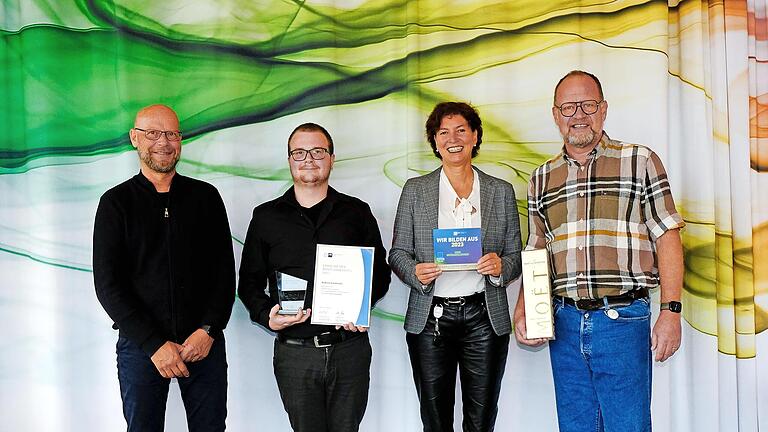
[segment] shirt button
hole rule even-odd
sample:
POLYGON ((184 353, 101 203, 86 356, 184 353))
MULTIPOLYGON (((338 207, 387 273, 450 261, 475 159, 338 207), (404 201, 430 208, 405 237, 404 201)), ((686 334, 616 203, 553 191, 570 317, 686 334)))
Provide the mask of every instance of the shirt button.
POLYGON ((579 168, 581 169, 580 170, 582 171, 586 168, 583 166, 579 168))
POLYGON ((578 276, 578 277, 582 277, 585 275, 583 273, 579 273, 578 276))
POLYGON ((589 317, 589 313, 585 313, 584 316, 587 320, 589 317))
POLYGON ((582 251, 580 250, 583 250, 583 246, 579 246, 578 249, 578 250, 582 251))
POLYGON ((580 192, 579 195, 581 197, 585 196, 584 195, 584 192, 580 192))

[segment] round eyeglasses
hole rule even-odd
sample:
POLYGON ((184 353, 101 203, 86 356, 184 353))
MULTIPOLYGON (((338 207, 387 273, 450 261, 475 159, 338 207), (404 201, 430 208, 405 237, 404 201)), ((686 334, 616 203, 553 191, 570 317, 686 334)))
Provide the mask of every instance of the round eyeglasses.
POLYGON ((584 114, 589 115, 596 113, 598 110, 599 106, 604 100, 599 101, 593 100, 583 100, 585 101, 573 102, 565 102, 559 106, 555 105, 555 107, 559 109, 560 113, 565 117, 571 117, 575 115, 578 108, 581 107, 584 114))
POLYGON ((165 131, 155 130, 151 129, 147 130, 139 128, 133 128, 136 130, 144 132, 145 137, 150 140, 155 141, 159 140, 162 135, 165 134, 167 141, 180 141, 182 137, 181 132, 173 131, 165 131))
POLYGON ((306 160, 308 153, 312 160, 320 160, 325 159, 326 153, 330 153, 328 149, 319 147, 316 147, 308 150, 304 149, 297 149, 289 152, 290 157, 295 161, 299 162, 306 160))

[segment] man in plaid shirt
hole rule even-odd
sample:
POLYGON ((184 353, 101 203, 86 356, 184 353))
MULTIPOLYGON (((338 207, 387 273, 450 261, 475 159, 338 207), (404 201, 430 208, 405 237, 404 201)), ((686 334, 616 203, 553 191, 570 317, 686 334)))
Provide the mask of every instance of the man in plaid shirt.
MULTIPOLYGON (((563 151, 532 172, 528 194, 529 228, 528 249, 546 248, 549 252, 556 340, 550 341, 550 356, 555 386, 560 432, 607 431, 651 431, 650 409, 652 352, 656 361, 665 361, 679 348, 681 340, 680 299, 684 265, 679 231, 685 224, 676 210, 665 170, 658 156, 646 147, 612 140, 602 131, 609 104, 604 99, 600 82, 594 75, 581 71, 571 71, 556 86, 552 114, 564 141, 563 151), (649 290, 661 286, 661 312, 651 332, 649 290)), ((521 344, 535 346, 543 344, 543 339, 526 339, 525 314, 521 291, 514 317, 516 339, 521 344)))

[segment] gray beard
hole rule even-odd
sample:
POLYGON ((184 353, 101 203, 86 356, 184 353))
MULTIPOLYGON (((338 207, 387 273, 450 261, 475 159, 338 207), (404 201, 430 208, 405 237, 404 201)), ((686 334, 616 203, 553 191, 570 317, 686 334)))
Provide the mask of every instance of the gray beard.
POLYGON ((595 131, 590 128, 589 133, 587 134, 578 135, 568 134, 566 138, 569 145, 578 148, 582 148, 587 147, 592 144, 595 138, 595 131))
POLYGON ((161 165, 152 159, 151 154, 148 150, 144 152, 140 152, 139 155, 140 159, 152 170, 159 173, 169 173, 173 171, 179 160, 179 155, 170 163, 166 165, 161 165))

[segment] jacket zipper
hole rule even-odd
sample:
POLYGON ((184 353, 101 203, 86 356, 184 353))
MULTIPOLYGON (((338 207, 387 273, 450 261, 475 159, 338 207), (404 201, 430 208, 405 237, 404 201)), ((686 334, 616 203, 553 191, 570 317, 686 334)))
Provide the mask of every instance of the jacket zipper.
POLYGON ((168 258, 169 279, 170 309, 172 323, 172 336, 175 343, 178 340, 177 335, 177 321, 175 311, 175 293, 173 273, 172 249, 171 240, 172 239, 171 232, 171 224, 169 212, 170 202, 170 194, 166 201, 164 209, 164 214, 166 237, 167 254, 168 258))

